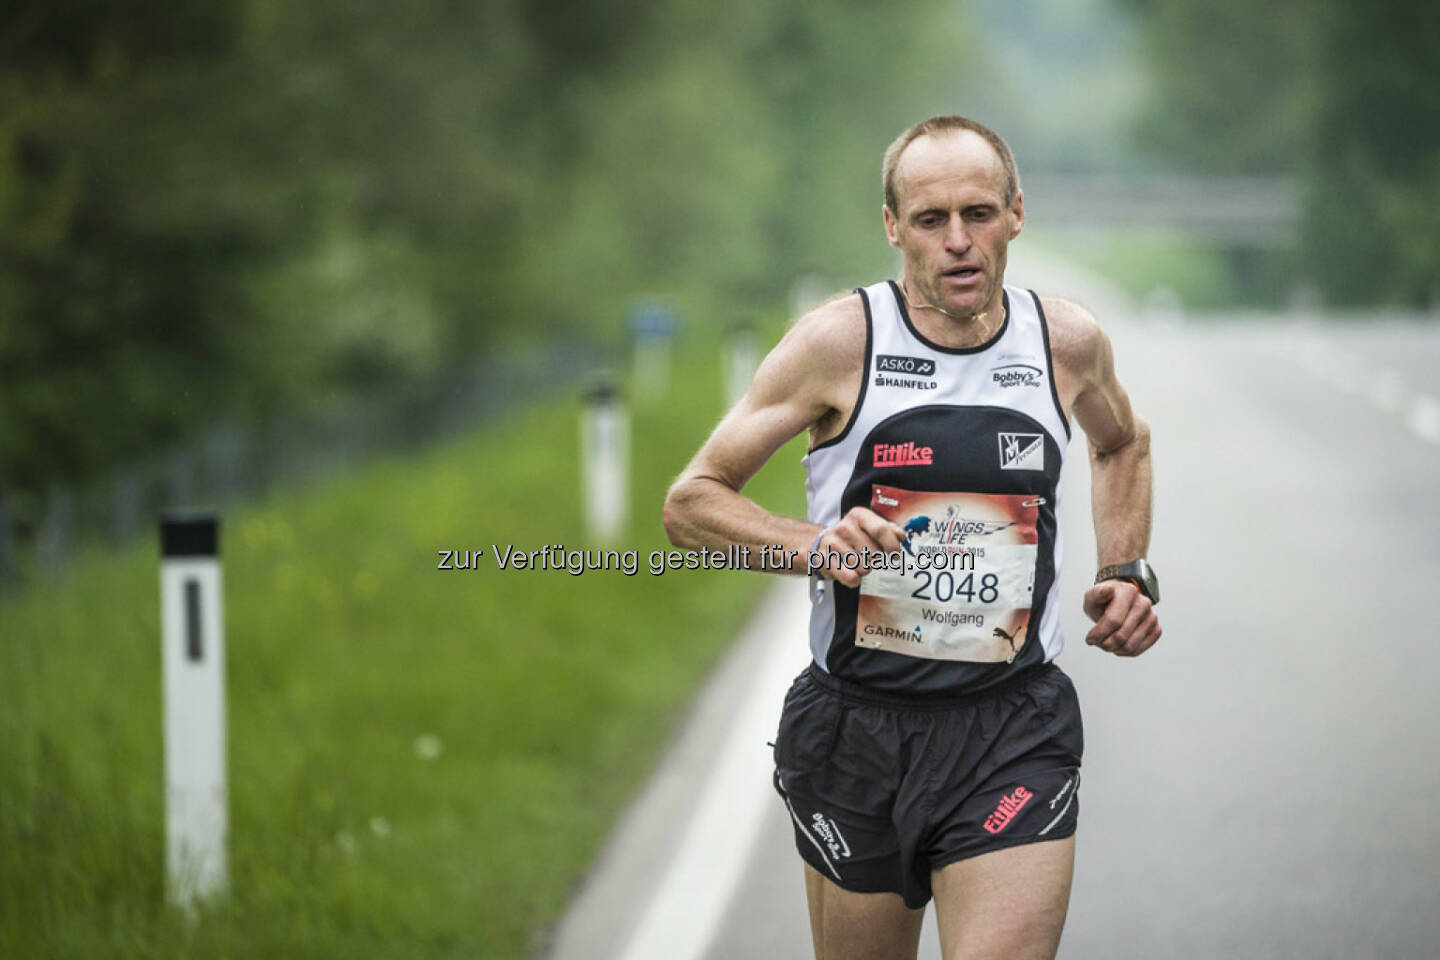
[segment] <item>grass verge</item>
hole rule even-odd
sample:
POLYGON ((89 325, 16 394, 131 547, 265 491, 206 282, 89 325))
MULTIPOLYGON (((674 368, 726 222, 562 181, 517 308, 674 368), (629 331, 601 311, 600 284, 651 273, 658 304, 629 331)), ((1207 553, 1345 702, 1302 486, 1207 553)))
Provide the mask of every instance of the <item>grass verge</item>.
MULTIPOLYGON (((618 812, 654 761, 681 710, 767 581, 757 573, 645 572, 645 553, 665 545, 658 512, 665 487, 722 411, 718 344, 700 339, 681 346, 669 394, 636 412, 632 425, 633 517, 624 546, 640 549, 640 574, 497 571, 491 545, 579 544, 578 397, 556 399, 455 442, 230 512, 223 526, 229 724, 232 890, 190 924, 164 906, 161 705, 157 559, 153 544, 83 556, 64 579, 0 601, 0 957, 525 957, 553 919, 618 812), (477 571, 437 573, 437 550, 474 548, 486 552, 477 571)), ((772 508, 797 514, 802 508, 798 439, 747 490, 772 508)))
POLYGON ((1028 239, 1100 274, 1143 303, 1158 289, 1169 289, 1188 310, 1216 310, 1260 306, 1274 308, 1283 305, 1292 292, 1296 277, 1297 253, 1286 247, 1231 248, 1213 240, 1168 228, 1128 228, 1083 235, 1038 227, 1028 239))

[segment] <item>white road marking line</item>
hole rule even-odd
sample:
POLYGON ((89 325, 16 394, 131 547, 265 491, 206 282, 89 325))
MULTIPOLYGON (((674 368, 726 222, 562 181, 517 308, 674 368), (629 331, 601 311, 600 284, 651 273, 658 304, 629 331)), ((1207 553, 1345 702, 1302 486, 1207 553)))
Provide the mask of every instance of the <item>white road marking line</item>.
POLYGON ((1402 403, 1405 391, 1402 379, 1394 369, 1383 368, 1374 375, 1369 398, 1379 408, 1386 411, 1398 410, 1402 403))
POLYGON ((1333 347, 1318 339, 1299 342, 1290 356, 1301 367, 1319 379, 1328 383, 1342 393, 1362 396, 1380 410, 1398 414, 1409 429, 1423 440, 1440 444, 1440 401, 1428 394, 1418 394, 1406 404, 1406 387, 1398 372, 1387 366, 1371 372, 1342 357, 1333 347))
POLYGON ((682 833, 675 838, 674 855, 655 894, 619 956, 623 960, 697 960, 707 951, 744 869, 760 825, 765 804, 779 802, 770 785, 774 759, 764 745, 775 736, 780 707, 790 682, 808 660, 807 629, 809 606, 802 591, 799 602, 784 607, 785 616, 765 626, 772 641, 744 701, 735 705, 731 730, 704 782, 695 784, 696 806, 682 833))
POLYGON ((1421 394, 1414 398, 1409 408, 1406 421, 1411 430, 1423 439, 1432 442, 1440 443, 1440 401, 1427 394, 1421 394))

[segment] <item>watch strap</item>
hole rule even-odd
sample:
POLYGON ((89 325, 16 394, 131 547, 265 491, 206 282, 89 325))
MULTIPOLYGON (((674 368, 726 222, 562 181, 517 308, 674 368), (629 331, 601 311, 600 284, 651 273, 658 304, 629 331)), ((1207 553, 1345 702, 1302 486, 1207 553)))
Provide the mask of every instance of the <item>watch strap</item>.
POLYGON ((1094 583, 1099 583, 1106 580, 1117 579, 1129 580, 1134 583, 1141 593, 1153 603, 1159 603, 1158 578, 1144 557, 1127 563, 1108 565, 1098 570, 1094 583))

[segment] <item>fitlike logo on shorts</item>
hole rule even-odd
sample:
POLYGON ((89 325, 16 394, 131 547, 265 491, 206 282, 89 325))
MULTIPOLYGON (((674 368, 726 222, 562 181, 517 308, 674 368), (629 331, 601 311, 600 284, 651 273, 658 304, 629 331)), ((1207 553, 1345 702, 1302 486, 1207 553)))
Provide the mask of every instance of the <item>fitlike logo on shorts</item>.
POLYGON ((933 465, 933 450, 930 446, 919 447, 913 441, 899 444, 876 444, 874 448, 874 467, 933 465))
POLYGON ((984 829, 991 834, 998 834, 1008 826, 1019 812, 1033 797, 1033 793, 1022 785, 1016 787, 1012 793, 1002 797, 996 809, 984 822, 984 829))

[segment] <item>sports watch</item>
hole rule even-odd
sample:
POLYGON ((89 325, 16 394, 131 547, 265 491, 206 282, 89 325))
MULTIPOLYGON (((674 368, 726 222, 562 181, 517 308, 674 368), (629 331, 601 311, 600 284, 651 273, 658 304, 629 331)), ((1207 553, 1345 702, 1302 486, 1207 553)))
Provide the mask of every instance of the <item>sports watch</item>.
POLYGON ((1094 582, 1097 584, 1103 581, 1114 579, 1128 580, 1134 583, 1142 594, 1154 604, 1158 604, 1160 600, 1158 577, 1146 559, 1141 558, 1128 563, 1105 566, 1098 571, 1094 582))

